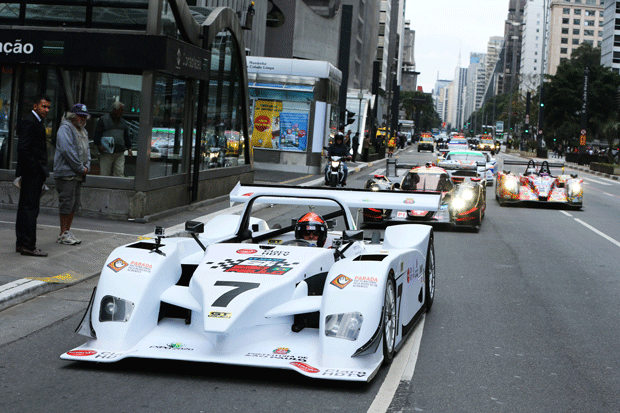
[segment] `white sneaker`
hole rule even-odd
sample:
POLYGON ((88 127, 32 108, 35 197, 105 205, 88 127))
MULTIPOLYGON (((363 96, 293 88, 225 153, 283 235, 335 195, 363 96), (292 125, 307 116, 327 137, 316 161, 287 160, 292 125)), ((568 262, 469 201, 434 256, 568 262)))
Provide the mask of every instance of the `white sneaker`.
POLYGON ((76 237, 74 235, 71 231, 67 231, 70 237, 73 241, 75 241, 76 244, 80 244, 82 241, 83 240, 79 239, 76 237))
POLYGON ((69 231, 66 231, 59 235, 57 239, 57 243, 68 245, 73 245, 77 244, 82 241, 75 238, 69 231))

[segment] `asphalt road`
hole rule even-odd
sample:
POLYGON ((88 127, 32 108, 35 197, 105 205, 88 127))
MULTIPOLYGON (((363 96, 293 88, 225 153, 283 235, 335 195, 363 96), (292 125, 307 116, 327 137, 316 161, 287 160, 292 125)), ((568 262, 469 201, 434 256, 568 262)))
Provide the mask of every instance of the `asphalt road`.
MULTIPOLYGON (((548 208, 500 207, 494 199, 492 186, 488 190, 488 209, 480 232, 437 230, 435 240, 437 267, 437 295, 432 311, 426 316, 412 381, 402 381, 387 411, 391 412, 620 412, 620 361, 616 354, 620 335, 617 319, 620 290, 620 275, 615 258, 620 250, 620 183, 607 179, 580 173, 584 179, 585 207, 580 212, 548 208)), ((130 360, 101 365, 71 363, 58 359, 59 354, 85 341, 73 332, 85 308, 94 280, 43 296, 0 313, 0 412, 44 411, 49 412, 163 412, 172 411, 195 412, 368 412, 391 368, 383 367, 374 381, 367 385, 314 381, 292 372, 206 364, 147 360, 130 360)), ((143 234, 145 227, 134 223, 94 223, 113 230, 122 224, 122 232, 143 234)), ((350 178, 350 186, 359 187, 379 168, 371 168, 350 178)), ((404 162, 424 162, 435 157, 429 153, 410 153, 399 157, 404 162)), ((170 225, 185 217, 169 217, 170 225)))

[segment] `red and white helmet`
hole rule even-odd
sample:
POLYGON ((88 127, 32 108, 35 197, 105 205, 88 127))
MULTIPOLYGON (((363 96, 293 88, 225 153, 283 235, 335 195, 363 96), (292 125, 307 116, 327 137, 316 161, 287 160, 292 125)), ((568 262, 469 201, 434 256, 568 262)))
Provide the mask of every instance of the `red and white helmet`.
POLYGON ((322 247, 325 243, 327 236, 327 232, 328 228, 327 225, 321 216, 313 212, 308 212, 299 219, 295 227, 295 239, 304 239, 304 235, 310 233, 314 233, 318 236, 317 241, 317 246, 322 247))

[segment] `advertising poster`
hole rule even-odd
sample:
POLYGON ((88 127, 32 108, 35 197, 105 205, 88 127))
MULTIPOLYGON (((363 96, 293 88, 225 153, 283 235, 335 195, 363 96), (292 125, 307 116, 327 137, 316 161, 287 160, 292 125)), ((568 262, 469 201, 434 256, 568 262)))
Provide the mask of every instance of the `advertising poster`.
POLYGON ((282 109, 282 101, 277 101, 257 100, 255 103, 253 125, 252 142, 252 146, 256 147, 274 149, 279 149, 280 121, 280 116, 282 109))
POLYGON ((309 115, 306 113, 290 113, 284 112, 280 114, 280 147, 282 150, 299 151, 305 151, 307 147, 307 139, 308 121, 309 115))

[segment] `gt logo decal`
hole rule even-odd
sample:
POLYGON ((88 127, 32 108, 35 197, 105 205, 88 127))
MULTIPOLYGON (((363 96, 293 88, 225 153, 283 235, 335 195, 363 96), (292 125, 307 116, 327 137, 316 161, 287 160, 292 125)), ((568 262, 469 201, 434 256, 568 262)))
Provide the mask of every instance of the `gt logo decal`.
POLYGON ((258 288, 261 285, 258 283, 238 282, 234 281, 218 281, 213 285, 216 286, 237 287, 225 293, 215 300, 211 306, 214 307, 226 307, 234 298, 243 293, 252 289, 258 288))
POLYGON ((345 288, 348 284, 352 282, 353 280, 345 275, 341 274, 334 279, 329 283, 341 289, 345 288))
POLYGON ((129 265, 129 264, 122 259, 121 258, 117 258, 108 264, 107 267, 111 269, 116 272, 118 272, 129 265))

